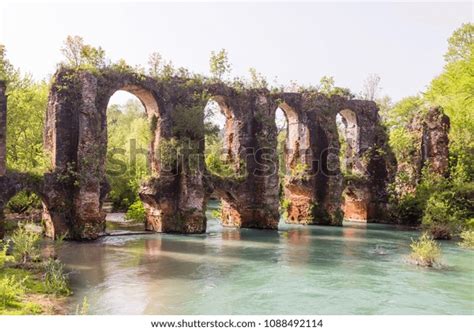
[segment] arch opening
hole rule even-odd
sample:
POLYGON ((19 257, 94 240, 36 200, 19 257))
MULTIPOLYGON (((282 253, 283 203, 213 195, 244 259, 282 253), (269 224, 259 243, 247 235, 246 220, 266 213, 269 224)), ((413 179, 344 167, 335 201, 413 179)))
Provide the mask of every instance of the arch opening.
POLYGON ((310 170, 306 162, 306 152, 309 147, 308 132, 300 120, 298 113, 290 106, 284 102, 276 108, 275 117, 275 122, 278 132, 278 159, 280 172, 279 173, 279 182, 280 210, 282 218, 288 223, 299 223, 303 217, 302 214, 302 209, 308 209, 306 205, 310 199, 304 192, 307 192, 298 185, 294 185, 293 180, 302 178, 306 176, 310 170))
POLYGON ((356 164, 359 151, 359 129, 355 112, 349 109, 343 109, 336 116, 336 123, 338 131, 339 143, 339 158, 342 174, 349 175, 356 171, 356 164))
MULTIPOLYGON (((243 166, 240 160, 238 134, 235 127, 235 117, 232 111, 222 96, 214 96, 208 102, 205 108, 205 160, 206 168, 212 179, 226 181, 228 178, 232 180, 241 178, 243 166)), ((215 190, 211 192, 208 200, 206 203, 206 215, 208 222, 208 226, 212 227, 224 225, 229 226, 236 225, 229 221, 230 210, 234 209, 235 205, 235 200, 230 190, 216 185, 215 190)))
POLYGON ((102 198, 101 211, 106 214, 106 228, 107 232, 124 231, 140 231, 145 230, 146 215, 144 207, 139 195, 140 183, 153 172, 153 156, 154 144, 158 142, 159 135, 157 125, 159 118, 159 111, 157 102, 151 93, 139 87, 131 86, 125 86, 113 94, 109 99, 106 113, 107 123, 106 127, 107 133, 107 151, 105 165, 105 174, 107 182, 105 193, 102 198))
POLYGON ((233 113, 226 104, 224 98, 218 96, 210 99, 206 105, 205 110, 205 157, 206 167, 209 172, 214 175, 225 178, 229 178, 234 177, 241 167, 240 158, 237 147, 238 141, 237 133, 234 129, 235 119, 233 113))
POLYGON ((338 131, 340 147, 339 152, 340 169, 344 179, 344 183, 342 195, 342 209, 345 221, 366 222, 368 217, 370 195, 367 184, 363 177, 362 166, 358 158, 360 149, 359 142, 359 128, 355 112, 349 109, 344 109, 337 114, 336 121, 338 131))

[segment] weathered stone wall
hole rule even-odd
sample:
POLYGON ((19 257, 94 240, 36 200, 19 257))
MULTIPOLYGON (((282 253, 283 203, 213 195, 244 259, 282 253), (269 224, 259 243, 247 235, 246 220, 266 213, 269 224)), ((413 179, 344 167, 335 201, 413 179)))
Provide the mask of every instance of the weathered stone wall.
POLYGON ((449 117, 445 115, 440 107, 430 108, 423 121, 423 131, 421 157, 423 165, 428 165, 431 172, 444 176, 448 176, 449 168, 449 134, 450 122, 449 117))
POLYGON ((422 177, 423 170, 426 165, 431 173, 446 177, 449 175, 449 133, 450 123, 449 118, 445 115, 440 107, 433 107, 415 117, 408 127, 408 131, 412 138, 413 142, 413 151, 407 160, 398 160, 396 171, 400 178, 395 182, 396 186, 396 192, 401 196, 410 193, 414 193, 422 177))
MULTIPOLYGON (((45 146, 51 156, 53 168, 34 188, 23 183, 17 187, 25 187, 39 193, 45 203, 45 216, 52 236, 67 232, 71 239, 94 239, 105 232, 105 214, 101 208, 109 190, 105 169, 107 149, 107 106, 110 98, 117 90, 125 90, 137 96, 145 106, 149 120, 152 138, 149 146, 150 176, 139 192, 147 213, 146 229, 159 232, 204 233, 206 228, 205 208, 210 195, 217 196, 222 200, 222 223, 227 226, 267 229, 276 229, 279 221, 280 198, 285 200, 289 223, 341 225, 344 209, 347 218, 367 221, 378 217, 386 202, 386 187, 388 179, 387 161, 382 152, 386 147, 386 138, 380 130, 377 109, 373 102, 354 100, 339 96, 328 97, 314 92, 292 93, 273 93, 265 89, 232 88, 221 83, 207 83, 199 80, 175 78, 158 80, 131 72, 107 68, 96 72, 60 70, 56 73, 50 93, 44 134, 45 146), (236 175, 228 178, 223 178, 210 173, 204 166, 204 108, 209 99, 216 101, 226 117, 224 146, 227 162, 232 165, 236 175), (335 116, 342 111, 350 111, 353 116, 351 123, 352 153, 357 182, 344 180, 339 163, 339 139, 335 116), (288 118, 288 131, 285 152, 286 175, 283 183, 279 182, 275 112, 279 106, 288 118), (280 184, 282 184, 284 197, 280 197, 280 184)), ((5 204, 11 196, 9 192, 0 197, 5 204)), ((7 177, 4 182, 18 179, 7 177)))
POLYGON ((285 198, 289 223, 341 225, 343 218, 361 221, 376 220, 381 218, 387 202, 386 188, 389 181, 390 160, 386 157, 389 153, 386 136, 379 123, 378 110, 374 102, 348 99, 340 96, 326 97, 319 94, 304 93, 300 95, 285 95, 281 96, 290 106, 298 124, 294 126, 299 132, 299 140, 295 140, 294 146, 286 146, 293 151, 287 157, 286 164, 289 171, 285 179, 285 198), (339 156, 339 135, 336 123, 336 114, 350 110, 354 115, 352 126, 354 134, 350 137, 352 141, 352 158, 354 178, 345 181, 341 170, 339 156))
POLYGON ((279 198, 278 175, 276 148, 277 131, 274 118, 277 106, 274 100, 266 90, 249 90, 237 91, 227 87, 215 85, 210 87, 210 93, 219 104, 227 119, 225 127, 224 146, 228 160, 234 167, 236 174, 240 174, 240 178, 236 179, 222 178, 207 174, 210 191, 214 191, 223 201, 222 216, 222 221, 225 226, 234 226, 250 228, 276 229, 279 221, 279 198))

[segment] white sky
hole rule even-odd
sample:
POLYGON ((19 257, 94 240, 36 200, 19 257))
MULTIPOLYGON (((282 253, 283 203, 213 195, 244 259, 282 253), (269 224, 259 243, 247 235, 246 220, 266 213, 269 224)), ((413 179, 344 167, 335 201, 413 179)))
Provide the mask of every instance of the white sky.
POLYGON ((112 60, 123 58, 129 63, 146 65, 148 55, 156 50, 177 66, 183 66, 195 72, 207 73, 210 51, 226 48, 233 66, 232 75, 247 76, 249 67, 254 67, 272 82, 276 76, 279 83, 286 84, 293 80, 301 84, 317 84, 323 75, 334 76, 338 86, 348 87, 357 94, 368 74, 375 73, 381 75, 383 92, 396 100, 423 90, 434 76, 442 71, 448 36, 464 22, 472 21, 472 3, 287 3, 113 3, 53 4, 5 4, 1 13, 0 42, 6 45, 10 61, 16 66, 40 79, 54 73, 56 63, 61 60, 60 46, 67 35, 80 35, 90 44, 103 47, 112 60))

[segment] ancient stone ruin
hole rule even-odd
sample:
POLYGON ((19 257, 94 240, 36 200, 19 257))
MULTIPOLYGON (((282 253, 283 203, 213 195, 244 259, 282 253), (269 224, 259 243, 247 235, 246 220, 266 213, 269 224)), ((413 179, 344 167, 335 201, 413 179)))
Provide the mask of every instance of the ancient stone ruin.
MULTIPOLYGON (((151 174, 141 188, 140 195, 147 213, 146 229, 157 232, 190 234, 206 232, 205 206, 211 195, 222 200, 222 225, 246 228, 277 229, 281 213, 285 214, 288 223, 341 225, 343 218, 366 222, 384 219, 387 201, 387 187, 393 165, 390 160, 386 134, 379 121, 376 103, 335 95, 330 97, 310 90, 297 93, 272 92, 265 89, 237 88, 220 83, 183 78, 156 79, 124 70, 107 68, 95 71, 60 69, 55 75, 50 92, 44 134, 45 147, 51 158, 51 171, 38 178, 25 174, 5 171, 6 98, 4 84, 0 85, 0 211, 17 192, 24 189, 37 193, 43 201, 47 234, 52 237, 65 234, 72 239, 93 239, 105 234, 105 214, 101 208, 109 190, 105 172, 107 145, 107 107, 110 97, 118 90, 128 91, 138 97, 145 106, 153 137, 148 152, 151 174), (225 158, 235 171, 235 177, 219 177, 206 169, 204 161, 204 123, 203 110, 209 100, 215 101, 226 118, 224 142, 225 158), (278 176, 277 133, 275 111, 282 108, 288 122, 285 152, 286 176, 281 184, 278 176), (339 156, 340 144, 337 118, 339 113, 347 141, 345 162, 349 173, 343 176, 339 156)), ((433 139, 429 132, 426 139, 433 139)))

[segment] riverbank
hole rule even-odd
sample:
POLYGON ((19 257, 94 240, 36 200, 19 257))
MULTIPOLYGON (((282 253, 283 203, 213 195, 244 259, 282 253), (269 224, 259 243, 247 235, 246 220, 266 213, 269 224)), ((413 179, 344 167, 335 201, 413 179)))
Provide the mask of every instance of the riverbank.
POLYGON ((40 314, 47 315, 62 315, 67 313, 67 297, 47 293, 44 283, 42 272, 39 267, 31 266, 26 269, 15 267, 7 267, 0 270, 0 282, 9 279, 15 283, 21 285, 17 288, 0 286, 1 293, 0 296, 6 296, 10 297, 8 304, 0 304, 0 315, 36 315, 40 314))

